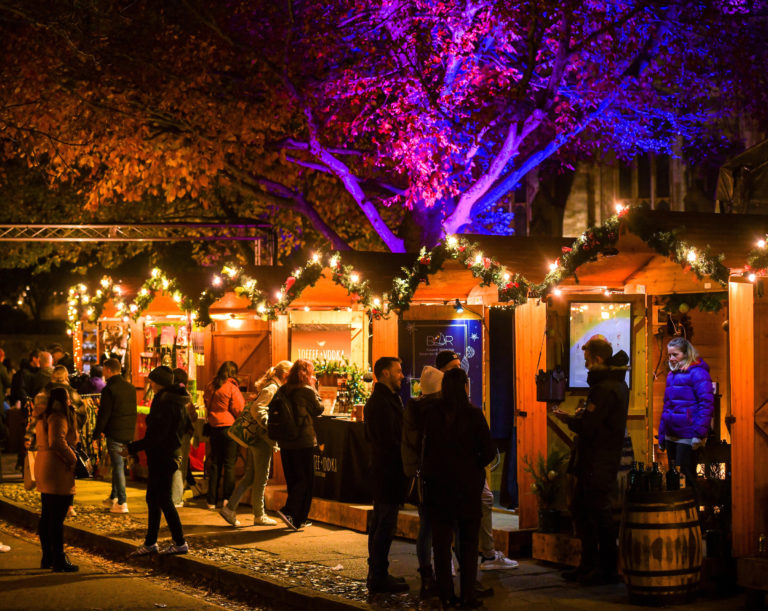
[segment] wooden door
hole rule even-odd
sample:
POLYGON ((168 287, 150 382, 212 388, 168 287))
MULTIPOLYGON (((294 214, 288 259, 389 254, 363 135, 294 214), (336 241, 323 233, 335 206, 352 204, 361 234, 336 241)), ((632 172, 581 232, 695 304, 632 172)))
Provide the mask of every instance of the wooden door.
POLYGON ((538 525, 537 502, 529 487, 533 481, 531 475, 524 470, 524 460, 526 456, 534 463, 539 454, 547 456, 547 420, 546 403, 537 402, 535 377, 541 351, 541 363, 546 364, 546 347, 542 341, 546 328, 546 304, 535 299, 529 299, 527 303, 515 309, 515 403, 517 442, 517 477, 519 493, 519 528, 534 528, 538 525))
POLYGON ((254 330, 235 333, 213 333, 212 337, 209 379, 214 377, 221 363, 228 360, 234 361, 238 366, 238 374, 241 384, 246 386, 249 393, 254 390, 253 383, 260 378, 271 365, 271 356, 270 333, 265 330, 254 330))

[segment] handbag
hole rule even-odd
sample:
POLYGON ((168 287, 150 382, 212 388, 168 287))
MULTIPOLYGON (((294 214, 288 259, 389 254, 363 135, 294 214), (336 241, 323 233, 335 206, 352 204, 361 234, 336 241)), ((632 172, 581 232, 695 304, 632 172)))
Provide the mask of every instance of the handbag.
POLYGON ((24 462, 24 486, 26 490, 33 490, 36 486, 36 480, 34 470, 35 461, 37 452, 35 451, 27 451, 24 462))
POLYGON ((250 404, 248 404, 229 428, 228 435, 241 446, 245 447, 254 446, 261 437, 259 431, 262 427, 252 416, 250 410, 250 404))
POLYGON ((79 444, 75 447, 70 446, 76 456, 75 471, 75 479, 86 479, 91 478, 93 474, 93 470, 89 456, 82 448, 79 444))

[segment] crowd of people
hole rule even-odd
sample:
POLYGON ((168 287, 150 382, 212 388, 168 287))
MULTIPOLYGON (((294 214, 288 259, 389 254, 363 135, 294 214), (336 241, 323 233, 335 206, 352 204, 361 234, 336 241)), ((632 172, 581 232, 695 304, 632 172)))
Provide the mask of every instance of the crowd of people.
MULTIPOLYGON (((481 598, 494 594, 477 580, 478 570, 511 569, 519 565, 494 548, 492 530, 493 501, 484 470, 495 455, 486 418, 470 401, 468 377, 456 352, 442 351, 420 374, 421 393, 404 407, 399 394, 404 377, 399 357, 378 358, 373 369, 375 383, 364 407, 364 433, 370 446, 373 510, 368 533, 368 589, 372 594, 406 592, 405 579, 389 574, 389 555, 401 506, 407 501, 418 506, 419 528, 416 547, 423 598, 438 597, 444 606, 477 607, 481 598), (454 552, 460 573, 458 597, 454 588, 454 552)), ((0 363, 0 387, 6 400, 32 406, 25 446, 35 450, 34 474, 42 505, 38 534, 42 550, 41 567, 60 572, 78 571, 63 551, 63 522, 74 510, 76 450, 83 419, 81 393, 101 395, 93 434, 94 454, 104 442, 111 467, 111 491, 104 503, 111 513, 128 513, 124 460, 141 452, 146 453, 148 522, 145 540, 132 555, 185 554, 189 549, 177 508, 181 506, 184 487, 195 483, 188 465, 191 439, 197 412, 187 389, 186 371, 160 365, 147 376, 152 398, 143 439, 136 440, 137 390, 124 376, 120 360, 107 358, 73 389, 65 351, 55 347, 48 351, 33 350, 17 372, 0 363), (165 517, 173 542, 160 549, 158 538, 161 515, 165 517)), ((292 532, 306 528, 313 498, 315 424, 323 409, 311 360, 277 362, 257 382, 249 401, 240 389, 236 363, 226 360, 204 390, 205 436, 209 439, 206 505, 233 526, 240 526, 236 508, 250 487, 254 526, 270 526, 278 523, 265 513, 264 495, 273 453, 279 445, 288 494, 277 515, 292 532), (240 446, 247 448, 244 475, 235 487, 235 461, 240 446), (291 418, 278 428, 273 420, 284 404, 291 418)), ((588 585, 617 582, 617 534, 612 505, 626 428, 629 395, 626 379, 630 357, 597 335, 583 345, 589 392, 575 415, 558 409, 553 412, 576 434, 569 469, 575 482, 570 500, 574 529, 582 544, 581 564, 562 576, 588 585)), ((659 431, 660 450, 667 452, 670 466, 678 465, 695 488, 696 454, 708 434, 713 407, 713 391, 708 367, 688 340, 676 336, 667 345, 669 371, 659 431)))

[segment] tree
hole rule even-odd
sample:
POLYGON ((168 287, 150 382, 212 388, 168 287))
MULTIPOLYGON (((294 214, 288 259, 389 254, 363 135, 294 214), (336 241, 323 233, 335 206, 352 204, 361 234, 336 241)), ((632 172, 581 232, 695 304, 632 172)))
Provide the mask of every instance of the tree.
POLYGON ((4 156, 46 166, 52 182, 80 184, 88 210, 108 211, 161 199, 169 209, 199 206, 219 218, 247 215, 275 222, 290 248, 316 231, 337 248, 384 246, 393 252, 435 242, 442 233, 481 229, 508 233, 509 220, 497 207, 527 172, 556 155, 563 161, 607 145, 629 156, 638 151, 666 151, 679 136, 694 138, 703 124, 733 109, 741 79, 756 76, 748 67, 760 57, 746 56, 731 80, 718 80, 724 65, 738 57, 744 31, 753 31, 757 9, 747 2, 675 0, 430 0, 338 0, 333 2, 169 0, 162 2, 115 2, 105 6, 85 0, 56 3, 5 0, 0 3, 0 33, 6 62, 0 69, 5 87, 0 94, 0 129, 4 156))

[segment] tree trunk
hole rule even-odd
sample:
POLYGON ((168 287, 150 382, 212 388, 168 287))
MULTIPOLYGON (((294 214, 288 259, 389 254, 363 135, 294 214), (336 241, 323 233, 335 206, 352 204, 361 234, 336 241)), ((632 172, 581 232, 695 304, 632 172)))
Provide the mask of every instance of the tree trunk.
POLYGON ((561 237, 563 232, 563 221, 565 208, 575 177, 575 170, 564 167, 556 161, 552 163, 543 163, 539 170, 539 188, 531 204, 532 214, 530 226, 530 235, 561 237))
POLYGON ((442 237, 443 233, 442 226, 443 214, 440 206, 436 205, 431 208, 418 210, 414 210, 413 214, 406 215, 398 233, 399 237, 404 240, 407 252, 418 252, 421 247, 425 246, 430 249, 436 245, 442 237))

